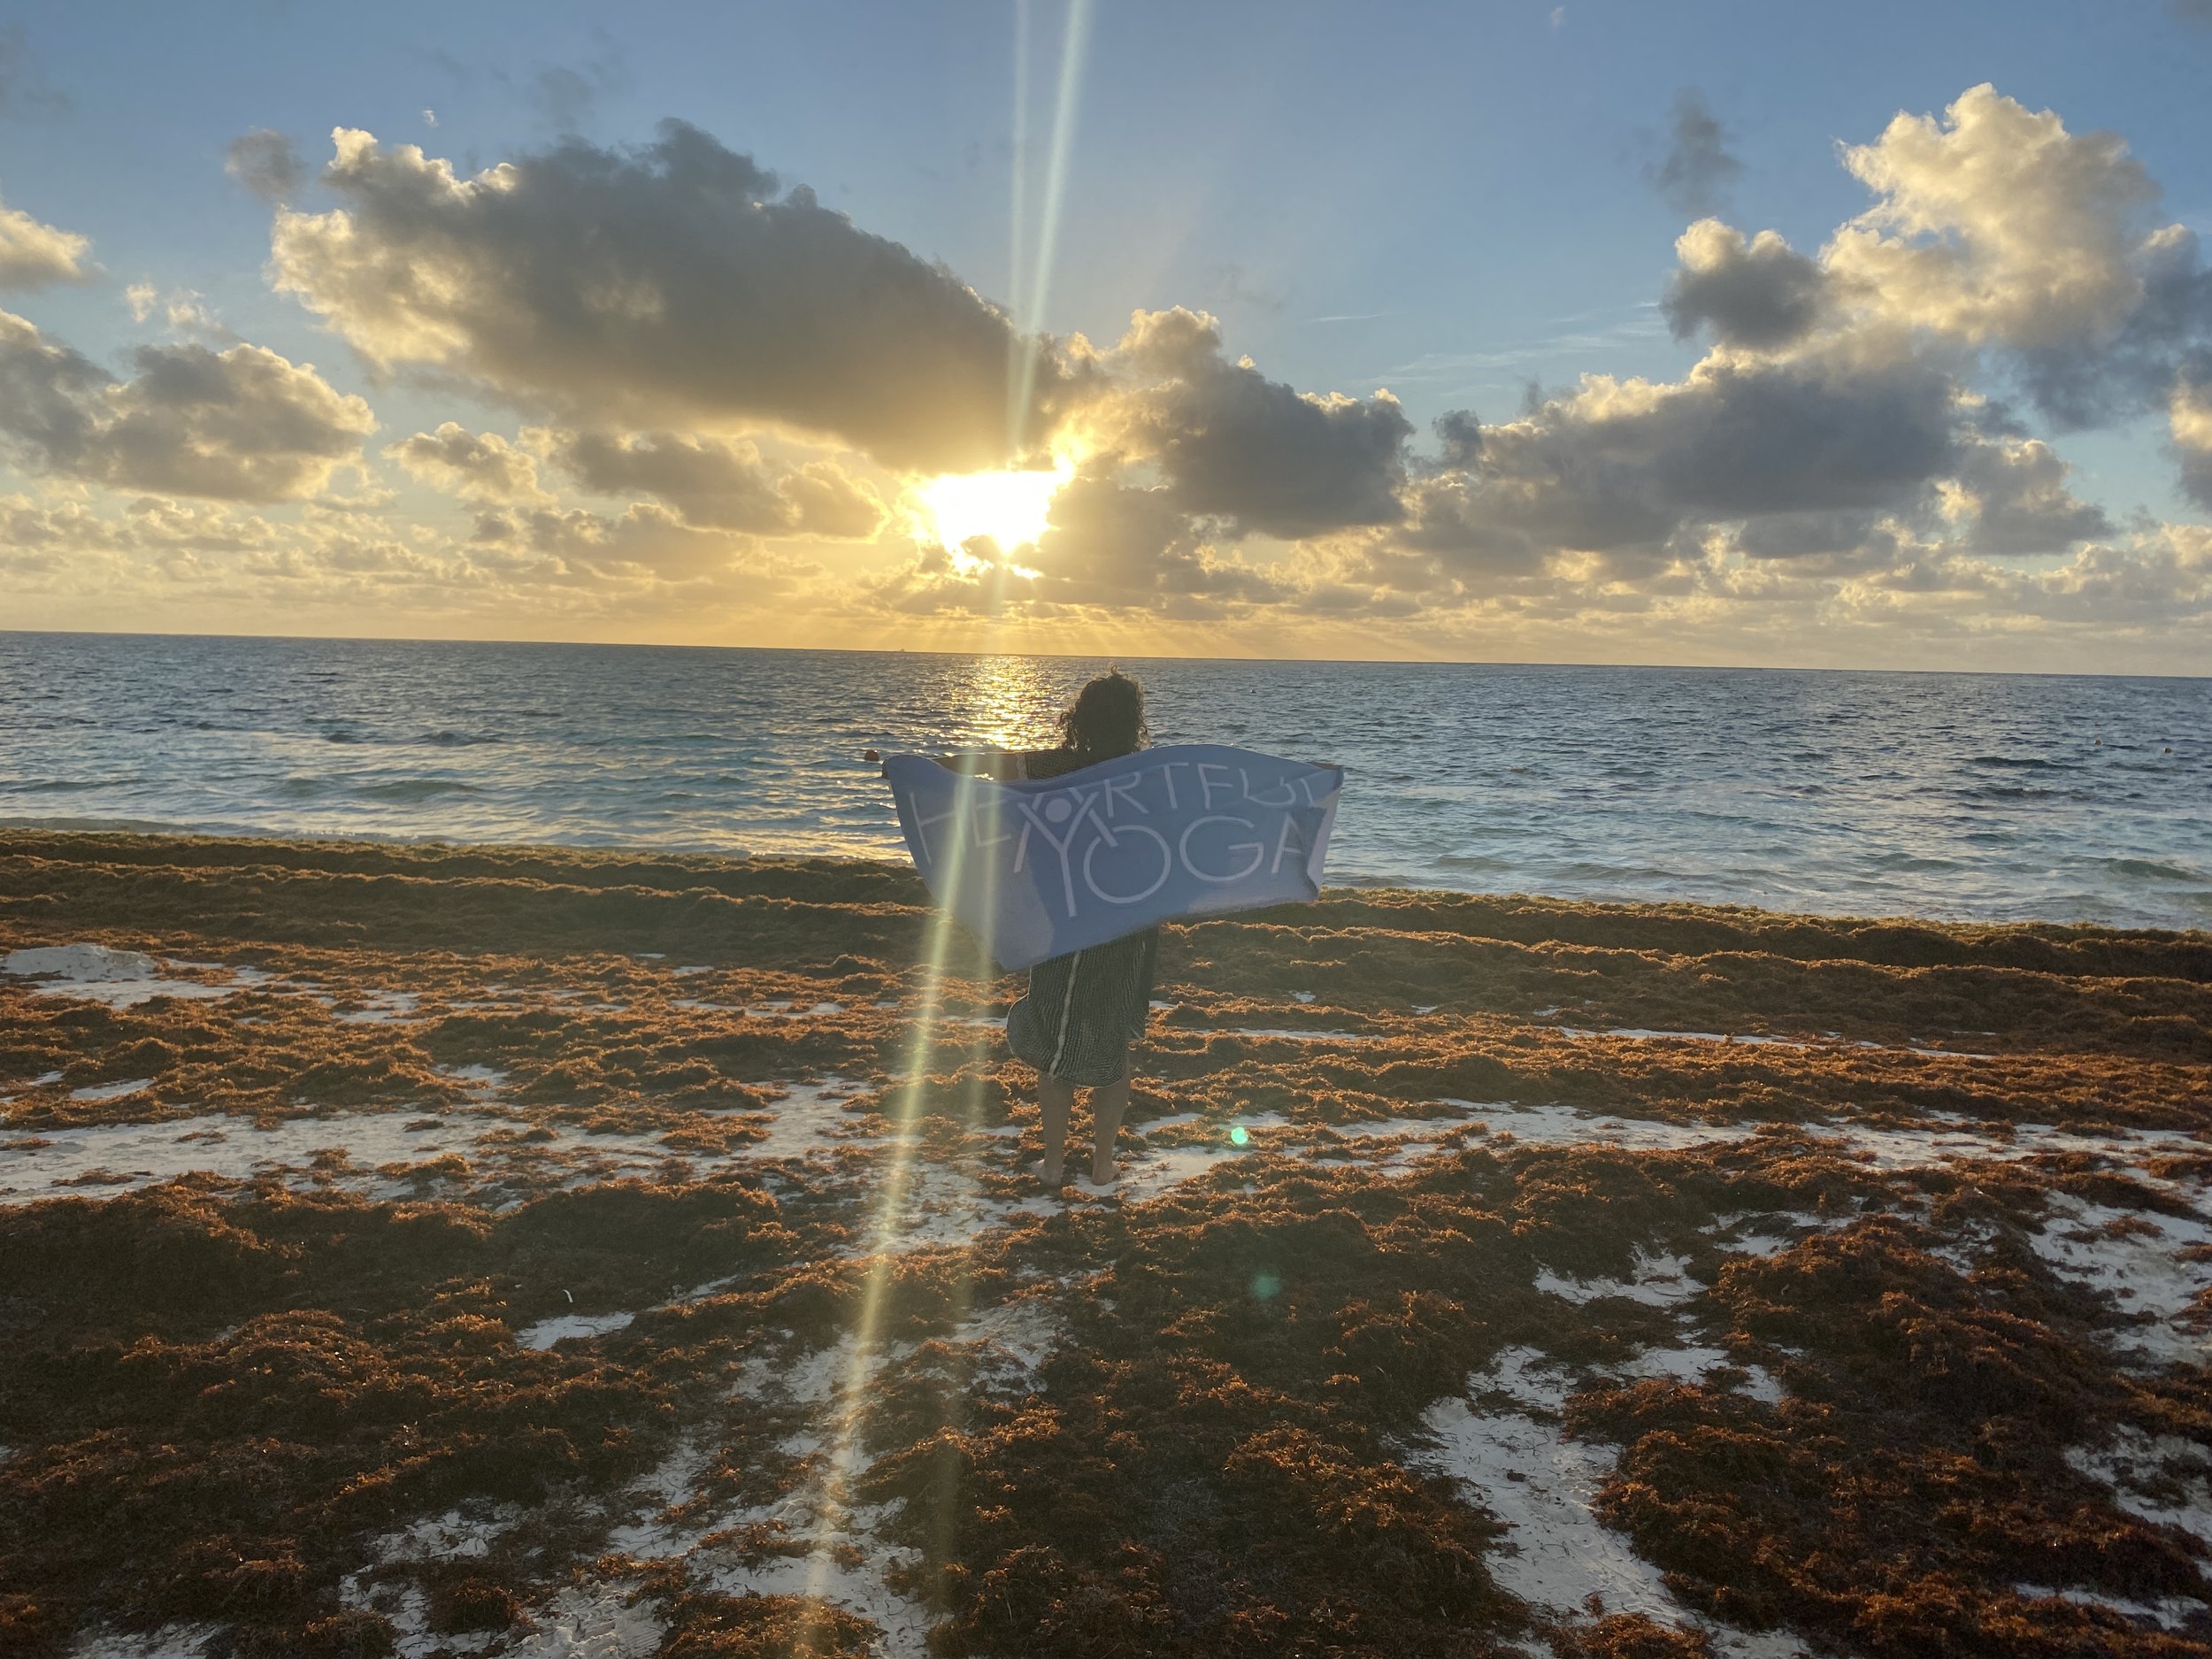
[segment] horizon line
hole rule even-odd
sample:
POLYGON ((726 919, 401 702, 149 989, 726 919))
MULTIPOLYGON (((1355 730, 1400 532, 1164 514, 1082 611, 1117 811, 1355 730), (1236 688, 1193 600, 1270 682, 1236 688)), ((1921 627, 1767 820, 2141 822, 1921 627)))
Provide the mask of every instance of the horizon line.
POLYGON ((1709 672, 1911 675, 1915 676, 2184 681, 2212 681, 2212 673, 1923 667, 1919 668, 1645 661, 1578 662, 1530 658, 1501 658, 1131 655, 1109 651, 966 650, 933 647, 791 646, 755 644, 364 634, 195 632, 190 630, 0 628, 0 637, 284 641, 303 643, 509 646, 614 650, 715 651, 857 656, 1007 657, 1051 660, 1159 663, 1302 664, 1356 667, 1431 667, 1646 670, 1709 672))

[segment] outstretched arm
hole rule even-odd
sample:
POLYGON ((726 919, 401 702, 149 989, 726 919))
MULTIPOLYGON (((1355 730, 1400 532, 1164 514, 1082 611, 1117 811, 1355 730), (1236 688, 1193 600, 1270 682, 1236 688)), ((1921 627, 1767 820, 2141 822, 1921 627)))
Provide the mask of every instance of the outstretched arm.
MULTIPOLYGON (((1022 776, 1022 756, 1017 752, 995 749, 957 751, 934 757, 938 764, 951 771, 1005 780, 1017 779, 1022 776)), ((873 749, 865 751, 863 759, 879 763, 883 757, 873 749)))
POLYGON ((935 757, 940 764, 952 771, 1003 780, 1019 779, 1022 775, 1022 757, 1017 752, 996 749, 959 750, 935 757))

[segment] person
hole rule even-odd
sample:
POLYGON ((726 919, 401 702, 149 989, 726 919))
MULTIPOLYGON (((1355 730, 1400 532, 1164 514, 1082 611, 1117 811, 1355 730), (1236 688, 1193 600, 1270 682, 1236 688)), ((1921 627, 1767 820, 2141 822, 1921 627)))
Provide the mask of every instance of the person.
MULTIPOLYGON (((1097 947, 1041 961, 1030 969, 1026 991, 1009 1012, 1005 1032, 1013 1055, 1038 1071, 1043 1147, 1036 1171, 1045 1187, 1056 1188, 1064 1181, 1066 1139, 1078 1088, 1087 1088, 1094 1123, 1092 1181, 1099 1187, 1112 1184, 1118 1173, 1114 1144, 1130 1094, 1133 1048, 1141 1038, 1148 1016, 1160 934, 1155 926, 1097 947)), ((1115 669, 1086 683, 1059 718, 1060 743, 1053 749, 1028 751, 970 750, 936 757, 951 770, 1003 779, 1048 779, 1147 748, 1149 738, 1141 682, 1115 669)))

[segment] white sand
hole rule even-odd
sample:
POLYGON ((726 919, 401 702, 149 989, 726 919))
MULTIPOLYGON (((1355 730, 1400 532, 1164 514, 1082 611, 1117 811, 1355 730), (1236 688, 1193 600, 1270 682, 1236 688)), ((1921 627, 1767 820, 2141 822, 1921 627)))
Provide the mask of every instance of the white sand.
POLYGON ((516 1333, 518 1346, 542 1351, 566 1339, 595 1337, 623 1329, 632 1323, 635 1316, 629 1312, 614 1312, 597 1315, 565 1315, 541 1321, 516 1333))
POLYGON ((0 959, 0 972, 38 980, 33 988, 39 994, 65 995, 127 1009, 162 996, 187 999, 218 999, 242 987, 245 981, 215 984, 160 977, 159 964, 145 954, 84 943, 19 949, 0 959))
POLYGON ((2154 1364, 2212 1363, 2212 1320, 2190 1317, 2194 1299, 2212 1290, 2212 1261, 2182 1261, 2178 1251, 2212 1242, 2212 1226, 2200 1217, 2181 1218, 2150 1211, 2123 1210, 2061 1196, 2053 1200, 2054 1217, 2030 1239, 2037 1253, 2062 1275, 2101 1292, 2117 1310, 2145 1320, 2116 1333, 2120 1350, 2154 1364))
POLYGON ((1569 1379, 1535 1348, 1516 1348, 1501 1354, 1487 1371, 1469 1377, 1467 1396, 1441 1400, 1423 1417, 1425 1442, 1408 1450, 1411 1466, 1449 1476, 1510 1530, 1505 1548, 1490 1554, 1487 1563, 1501 1587, 1559 1618, 1586 1617, 1589 1597, 1599 1596, 1607 1613, 1641 1613, 1659 1623, 1701 1632, 1717 1653, 1735 1659, 1795 1659, 1805 1648, 1785 1634, 1752 1635, 1709 1622, 1676 1601, 1657 1568, 1634 1554, 1626 1539, 1599 1524, 1592 1507, 1615 1462, 1609 1448, 1566 1438, 1556 1419, 1571 1389, 1569 1379), (1472 1395, 1504 1392, 1518 1409, 1495 1409, 1470 1403, 1472 1395))

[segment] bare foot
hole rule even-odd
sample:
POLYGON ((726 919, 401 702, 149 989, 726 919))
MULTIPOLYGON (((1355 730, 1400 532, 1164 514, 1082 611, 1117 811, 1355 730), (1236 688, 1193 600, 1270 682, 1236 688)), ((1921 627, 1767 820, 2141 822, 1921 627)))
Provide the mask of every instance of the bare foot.
POLYGON ((1117 1163, 1110 1157, 1103 1160, 1094 1158, 1090 1179, 1092 1185, 1098 1187, 1110 1187, 1117 1181, 1118 1173, 1117 1163))
POLYGON ((1029 1170, 1048 1190, 1056 1190, 1063 1187, 1066 1181, 1063 1163, 1042 1160, 1029 1164, 1029 1170))

